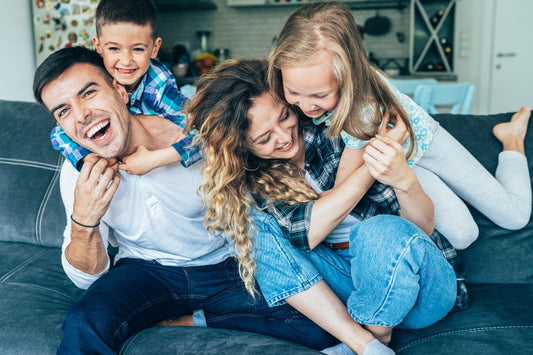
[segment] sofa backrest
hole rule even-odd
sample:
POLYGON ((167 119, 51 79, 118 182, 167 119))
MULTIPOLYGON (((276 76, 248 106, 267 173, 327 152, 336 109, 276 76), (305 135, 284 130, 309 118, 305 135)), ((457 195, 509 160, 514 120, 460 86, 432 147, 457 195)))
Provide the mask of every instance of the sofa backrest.
POLYGON ((65 214, 59 191, 59 172, 63 160, 62 156, 51 147, 49 135, 56 123, 48 112, 36 103, 7 101, 0 100, 0 241, 22 242, 46 246, 60 246, 63 239, 63 232, 66 222, 65 214))
MULTIPOLYGON (((473 283, 533 283, 533 220, 530 219, 529 223, 524 229, 517 231, 506 230, 498 227, 474 209, 470 209, 480 229, 479 238, 467 249, 459 253, 465 265, 467 281, 473 283)), ((498 155, 502 149, 502 144, 492 135, 492 129, 495 124, 511 120, 512 113, 504 114, 478 116, 474 115, 457 115, 443 114, 434 116, 441 124, 447 130, 457 139, 494 175, 498 160, 498 155)), ((530 120, 529 133, 526 137, 526 154, 528 161, 530 176, 532 176, 533 166, 533 127, 530 120)))
MULTIPOLYGON (((66 223, 66 218, 59 190, 59 171, 64 158, 50 146, 49 134, 55 123, 45 109, 35 103, 4 101, 0 100, 0 120, 2 129, 0 131, 0 241, 22 242, 48 246, 60 246, 63 238, 62 234, 66 223)), ((477 283, 533 283, 533 220, 521 231, 510 231, 499 228, 472 208, 473 215, 480 228, 480 237, 470 247, 460 253, 466 268, 467 281, 477 283)), ((470 151, 490 172, 494 174, 501 145, 492 135, 492 128, 495 124, 509 120, 512 114, 506 114, 486 116, 435 114, 436 119, 470 151)), ((529 135, 525 141, 531 175, 533 166, 533 136, 529 135)))

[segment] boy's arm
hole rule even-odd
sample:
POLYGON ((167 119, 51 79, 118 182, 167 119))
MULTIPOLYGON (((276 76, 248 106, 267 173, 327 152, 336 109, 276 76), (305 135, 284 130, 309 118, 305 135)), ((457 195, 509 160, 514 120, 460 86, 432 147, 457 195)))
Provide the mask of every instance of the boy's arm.
POLYGON ((80 172, 83 162, 83 160, 88 154, 92 153, 90 151, 78 145, 78 144, 71 140, 60 126, 57 126, 52 129, 50 137, 53 148, 63 154, 68 161, 80 172))
POLYGON ((143 175, 158 167, 181 161, 181 157, 174 148, 173 146, 157 150, 149 150, 141 144, 133 154, 127 156, 122 159, 122 164, 119 164, 119 169, 125 171, 129 174, 139 175, 143 175))
MULTIPOLYGON (((183 107, 187 101, 189 99, 179 91, 173 77, 169 80, 166 80, 158 90, 160 97, 158 101, 153 109, 157 114, 170 120, 181 128, 185 128, 186 124, 186 116, 182 113, 183 107)), ((176 162, 180 161, 184 167, 188 167, 195 163, 203 158, 203 156, 200 148, 192 145, 192 140, 196 134, 196 131, 191 131, 189 135, 176 142, 173 146, 180 157, 181 158, 170 162, 176 162)))

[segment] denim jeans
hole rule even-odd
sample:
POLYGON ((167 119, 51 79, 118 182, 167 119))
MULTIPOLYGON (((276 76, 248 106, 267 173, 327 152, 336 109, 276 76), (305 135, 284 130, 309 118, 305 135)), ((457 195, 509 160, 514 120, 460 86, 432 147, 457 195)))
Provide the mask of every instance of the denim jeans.
POLYGON ((231 258, 219 264, 194 267, 178 267, 164 266, 156 262, 136 259, 124 259, 119 261, 116 266, 100 278, 86 291, 81 300, 70 308, 63 325, 63 338, 57 354, 112 354, 119 349, 128 337, 163 320, 181 315, 192 314, 194 310, 203 309, 208 326, 248 331, 265 334, 300 343, 312 348, 319 349, 332 345, 335 341, 332 337, 298 312, 289 306, 270 308, 259 293, 254 299, 246 290, 239 276, 236 260, 231 258))
POLYGON ((280 230, 278 233, 258 234, 256 260, 258 266, 256 278, 268 303, 272 306, 284 303, 283 299, 307 289, 322 278, 346 305, 352 318, 361 324, 370 325, 396 326, 406 328, 420 328, 428 326, 443 318, 454 306, 456 295, 456 276, 453 269, 427 235, 413 224, 397 216, 381 215, 366 220, 358 224, 350 232, 350 250, 333 251, 321 244, 311 251, 298 250, 291 246, 280 230))

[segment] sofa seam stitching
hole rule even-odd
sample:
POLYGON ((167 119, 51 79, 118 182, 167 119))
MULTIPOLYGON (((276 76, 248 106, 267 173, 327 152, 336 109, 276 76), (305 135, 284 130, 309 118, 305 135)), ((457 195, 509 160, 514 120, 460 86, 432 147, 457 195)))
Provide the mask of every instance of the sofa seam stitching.
POLYGON ((43 243, 42 228, 42 222, 44 217, 44 213, 52 192, 53 187, 57 180, 59 176, 59 164, 61 160, 61 156, 58 156, 56 163, 57 170, 55 170, 54 174, 47 187, 45 194, 42 199, 40 204, 36 218, 35 228, 35 232, 36 240, 42 244, 43 243))
POLYGON ((15 165, 31 167, 38 168, 55 171, 59 171, 60 167, 56 164, 43 163, 41 162, 27 160, 19 159, 4 158, 0 158, 0 163, 8 164, 11 165, 15 165))
POLYGON ((21 286, 40 289, 50 292, 54 293, 58 295, 62 296, 70 301, 74 302, 78 301, 78 299, 65 294, 51 288, 32 284, 17 282, 6 282, 2 284, 5 285, 10 285, 21 286))
POLYGON ((446 336, 459 333, 466 332, 474 333, 482 331, 503 329, 522 328, 533 328, 533 326, 529 325, 514 325, 510 326, 496 326, 482 327, 463 329, 445 332, 426 337, 417 340, 409 343, 401 347, 396 350, 398 352, 405 350, 419 343, 421 343, 434 338, 439 337, 446 336))
POLYGON ((20 270, 34 261, 38 258, 42 257, 46 254, 52 252, 49 250, 44 250, 36 254, 22 263, 18 265, 6 273, 1 277, 0 278, 0 283, 6 283, 7 280, 16 272, 20 270))

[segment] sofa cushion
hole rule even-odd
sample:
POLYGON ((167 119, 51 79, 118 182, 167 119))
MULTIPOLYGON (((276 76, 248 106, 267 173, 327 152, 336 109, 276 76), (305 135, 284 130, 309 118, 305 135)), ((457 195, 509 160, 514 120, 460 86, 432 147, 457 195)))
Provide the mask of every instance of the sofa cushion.
MULTIPOLYGON (((533 249, 533 219, 524 229, 517 231, 506 230, 497 226, 473 208, 470 209, 481 231, 478 240, 465 250, 459 253, 465 265, 467 281, 471 283, 533 283, 533 265, 532 261, 533 249)), ((442 126, 456 138, 493 174, 497 166, 498 156, 502 149, 502 144, 492 135, 492 128, 498 123, 509 121, 513 113, 481 116, 473 115, 459 115, 443 114, 434 116, 442 126)), ((526 138, 526 155, 528 159, 530 173, 532 177, 533 165, 533 142, 530 133, 526 138)), ((533 129, 532 123, 530 120, 529 131, 533 129)))
POLYGON ((199 354, 227 354, 238 355, 259 354, 263 355, 294 354, 321 354, 319 352, 297 344, 280 339, 253 333, 224 329, 193 327, 154 327, 143 331, 130 338, 123 346, 119 354, 123 355, 168 354, 187 354, 192 355, 199 354))
POLYGON ((51 130, 55 123, 51 116, 40 106, 34 103, 6 101, 0 100, 0 159, 0 241, 8 241, 23 242, 46 246, 60 246, 63 239, 62 233, 66 222, 65 214, 58 187, 59 171, 63 158, 51 146, 49 136, 51 130))
POLYGON ((61 325, 68 309, 82 294, 83 290, 76 288, 63 272, 60 259, 61 250, 57 248, 50 248, 21 243, 12 243, 0 242, 0 248, 2 252, 2 262, 0 266, 0 300, 0 323, 2 327, 0 333, 0 354, 54 354, 62 336, 61 325))
POLYGON ((412 331, 397 329, 393 330, 393 339, 390 345, 398 355, 405 354, 416 355, 439 354, 476 354, 491 355, 514 354, 533 354, 533 284, 523 284, 487 285, 479 284, 470 286, 470 291, 472 302, 470 308, 466 310, 452 312, 441 321, 427 328, 412 331))

